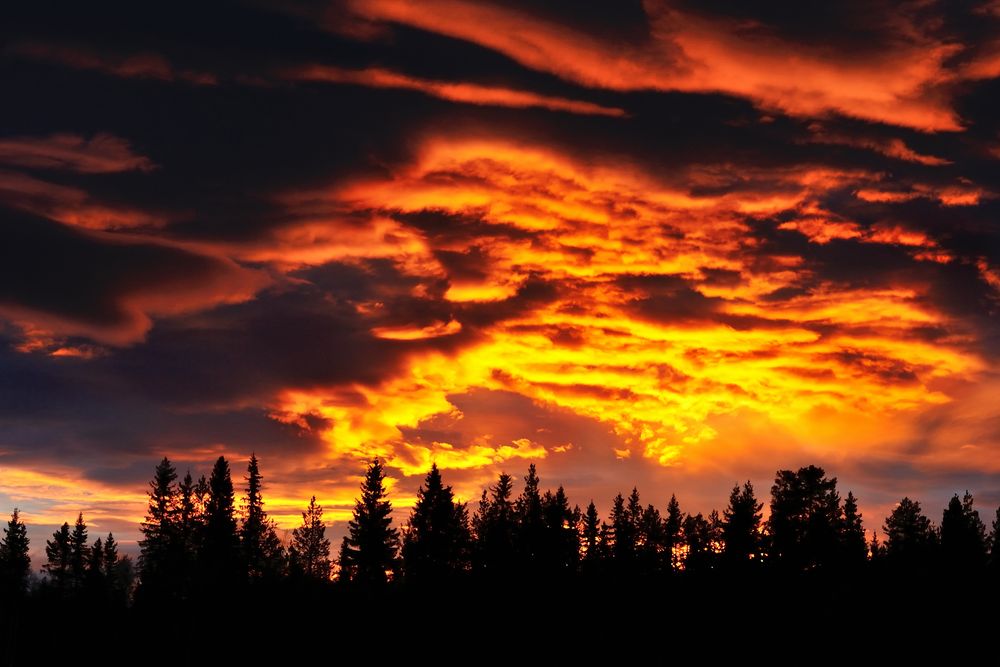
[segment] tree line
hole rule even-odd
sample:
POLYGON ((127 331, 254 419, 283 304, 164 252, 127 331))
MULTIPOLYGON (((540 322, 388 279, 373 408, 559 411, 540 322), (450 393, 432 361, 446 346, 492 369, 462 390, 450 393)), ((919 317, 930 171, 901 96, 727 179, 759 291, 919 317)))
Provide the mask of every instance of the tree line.
POLYGON ((26 526, 15 508, 0 540, 0 574, 4 599, 10 601, 34 594, 62 600, 97 599, 120 606, 181 602, 205 595, 286 586, 301 590, 336 586, 357 590, 392 587, 497 582, 526 577, 556 582, 587 578, 645 581, 713 577, 785 576, 806 573, 848 577, 860 573, 974 576, 1000 573, 1000 508, 988 531, 969 493, 953 496, 936 526, 914 499, 902 498, 883 524, 884 542, 873 530, 869 540, 853 492, 841 498, 836 479, 817 466, 778 471, 771 489, 768 519, 750 481, 733 487, 723 512, 686 514, 672 495, 663 510, 641 502, 638 489, 614 497, 609 515, 602 518, 592 500, 585 509, 571 504, 563 488, 543 491, 534 463, 529 466, 521 491, 515 497, 513 476, 503 473, 483 492, 473 514, 445 482, 434 464, 418 489, 416 502, 403 526, 394 526, 382 462, 370 461, 348 528, 334 559, 321 508, 314 495, 302 513, 302 521, 285 544, 264 508, 263 480, 255 454, 249 460, 239 507, 228 461, 219 456, 209 476, 194 480, 189 472, 181 479, 167 457, 158 464, 150 482, 138 562, 120 554, 113 534, 90 543, 83 515, 57 529, 45 546, 44 577, 33 586, 26 526))

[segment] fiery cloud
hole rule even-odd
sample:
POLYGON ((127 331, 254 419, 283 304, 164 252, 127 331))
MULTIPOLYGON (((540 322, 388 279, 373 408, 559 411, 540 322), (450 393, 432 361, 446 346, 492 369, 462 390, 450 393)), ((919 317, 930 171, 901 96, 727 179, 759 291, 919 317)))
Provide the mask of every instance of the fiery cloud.
MULTIPOLYGON (((945 68, 946 61, 962 50, 959 44, 935 40, 916 23, 902 17, 893 23, 901 38, 890 43, 885 50, 861 61, 835 55, 824 49, 786 42, 767 31, 733 21, 705 19, 655 0, 643 3, 649 22, 649 41, 640 45, 611 42, 520 11, 497 5, 450 0, 416 3, 405 0, 356 0, 350 5, 358 14, 370 19, 403 23, 483 45, 507 55, 526 66, 551 73, 588 86, 621 90, 673 90, 689 92, 721 92, 748 97, 765 108, 811 117, 831 112, 931 131, 961 129, 961 121, 943 98, 932 89, 956 75, 945 68)), ((976 65, 966 77, 988 76, 983 65, 976 65)))
POLYGON ((470 83, 457 83, 426 80, 378 68, 354 70, 318 65, 312 65, 292 71, 289 76, 296 80, 363 85, 379 88, 391 88, 418 91, 450 101, 479 105, 520 108, 537 107, 574 113, 613 116, 622 116, 626 113, 621 109, 602 106, 594 103, 536 94, 531 92, 499 87, 484 86, 470 83))
POLYGON ((901 495, 918 496, 930 507, 969 487, 983 506, 1000 503, 1000 451, 996 406, 1000 258, 996 99, 999 14, 986 6, 967 11, 924 2, 779 7, 653 0, 630 4, 349 0, 327 4, 238 3, 140 20, 133 11, 80 5, 54 15, 26 7, 11 21, 4 59, 5 124, 0 151, 0 505, 19 504, 30 522, 48 531, 80 511, 133 546, 145 482, 164 454, 198 477, 220 453, 231 458, 238 485, 245 457, 256 451, 264 467, 269 512, 287 529, 314 492, 340 533, 352 507, 364 457, 385 458, 401 519, 424 471, 435 460, 463 499, 473 499, 496 475, 540 460, 544 484, 564 483, 574 502, 606 501, 634 484, 659 506, 675 491, 686 510, 709 511, 739 479, 766 489, 776 468, 823 464, 861 498, 869 530, 901 495))

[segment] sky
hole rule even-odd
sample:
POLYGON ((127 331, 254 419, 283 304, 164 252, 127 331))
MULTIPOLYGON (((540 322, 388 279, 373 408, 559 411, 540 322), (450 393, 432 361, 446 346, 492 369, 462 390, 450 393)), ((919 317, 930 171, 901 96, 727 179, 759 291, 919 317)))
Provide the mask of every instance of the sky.
POLYGON ((367 459, 384 459, 399 522, 432 461, 470 507, 501 470, 520 477, 535 462, 545 488, 563 484, 573 502, 608 510, 612 496, 637 486, 644 501, 663 508, 673 492, 690 513, 724 507, 731 486, 749 479, 765 499, 776 470, 818 464, 859 497, 867 529, 874 530, 902 495, 918 498, 935 521, 951 494, 972 491, 985 518, 1000 504, 1000 199, 1000 3, 890 2, 528 2, 363 0, 334 2, 256 0, 212 3, 22 3, 4 10, 0 78, 0 512, 20 507, 38 555, 53 528, 83 512, 94 536, 111 531, 132 551, 152 469, 164 455, 197 478, 224 454, 240 488, 249 454, 260 457, 267 509, 283 530, 292 528, 312 494, 326 508, 332 536, 343 534, 367 459))

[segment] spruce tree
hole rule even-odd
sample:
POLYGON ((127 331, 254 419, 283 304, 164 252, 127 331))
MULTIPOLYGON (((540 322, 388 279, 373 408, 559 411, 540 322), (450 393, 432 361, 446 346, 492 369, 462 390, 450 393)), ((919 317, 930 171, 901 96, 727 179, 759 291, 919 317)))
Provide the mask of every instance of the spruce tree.
POLYGON ((103 570, 104 556, 104 548, 102 538, 97 538, 89 550, 85 576, 86 586, 92 595, 99 596, 105 594, 105 588, 106 578, 103 570))
POLYGON ((885 547, 886 562, 894 567, 903 570, 926 570, 932 563, 936 555, 939 539, 931 520, 923 514, 919 502, 904 497, 888 517, 883 528, 887 536, 885 547))
POLYGON ((659 511, 650 503, 642 512, 639 523, 637 541, 637 564, 639 573, 648 576, 660 573, 664 567, 664 526, 659 511))
POLYGON ((139 542, 140 551, 139 566, 142 585, 146 592, 154 596, 165 594, 170 595, 175 592, 171 580, 176 573, 177 564, 176 479, 176 471, 168 458, 164 457, 156 467, 153 478, 149 484, 147 513, 140 529, 143 537, 139 542))
POLYGON ((200 502, 196 495, 197 491, 189 470, 177 487, 177 503, 176 522, 179 550, 187 566, 196 558, 198 549, 198 539, 201 533, 202 521, 200 502))
POLYGON ((450 579, 468 570, 471 538, 465 504, 455 502, 452 487, 444 485, 437 464, 433 464, 423 483, 418 489, 416 502, 403 535, 402 553, 405 577, 413 582, 437 582, 450 579))
POLYGON ((475 550, 475 567, 488 577, 504 577, 510 575, 514 564, 516 517, 515 509, 511 500, 513 481, 509 474, 501 473, 496 484, 490 488, 489 496, 484 489, 480 502, 478 511, 473 521, 476 541, 475 550))
POLYGON ((325 536, 326 526, 323 520, 323 508, 316 503, 316 497, 312 496, 306 511, 302 512, 302 526, 294 529, 292 533, 292 544, 290 548, 290 560, 301 574, 312 579, 329 580, 331 572, 330 551, 330 542, 325 536))
POLYGON ((951 574, 967 576, 975 573, 985 566, 987 554, 985 527, 973 505, 973 497, 967 490, 961 501, 957 494, 953 496, 943 514, 940 531, 941 554, 945 567, 949 569, 951 574))
POLYGON ((107 577, 112 578, 119 560, 118 550, 118 546, 113 534, 109 532, 104 542, 102 570, 107 577))
POLYGON ((65 523, 53 533, 52 539, 46 542, 46 552, 47 562, 43 567, 50 576, 55 587, 61 591, 65 591, 69 585, 71 568, 71 533, 69 524, 65 523))
POLYGON ((788 470, 778 470, 771 491, 770 516, 768 522, 768 529, 771 545, 770 559, 773 564, 788 571, 798 571, 829 567, 838 557, 839 529, 842 520, 839 495, 836 490, 837 478, 827 478, 824 470, 816 466, 807 466, 796 471, 788 470))
POLYGON ((990 551, 989 562, 991 571, 995 577, 1000 575, 1000 506, 996 511, 994 519, 992 523, 992 529, 989 542, 990 546, 990 551))
POLYGON ((885 546, 881 544, 878 538, 877 532, 873 529, 871 541, 868 544, 868 556, 872 565, 880 564, 885 553, 885 546))
POLYGON ((26 592, 30 573, 29 541, 26 526, 21 519, 19 510, 14 508, 0 544, 0 582, 2 586, 0 594, 14 598, 19 597, 26 592))
POLYGON ((352 557, 352 553, 349 536, 343 536, 338 556, 338 583, 345 584, 355 581, 357 577, 357 571, 352 557))
POLYGON ((263 481, 255 454, 252 454, 248 464, 246 495, 243 507, 243 521, 240 533, 240 541, 244 564, 248 575, 251 580, 266 578, 276 578, 281 574, 284 561, 283 548, 278 537, 274 523, 268 518, 263 506, 263 481))
POLYGON ((723 561, 726 567, 732 570, 744 570, 759 563, 760 530, 763 504, 757 501, 751 482, 747 480, 741 490, 738 485, 733 487, 730 496, 728 509, 724 510, 721 531, 721 540, 724 544, 723 561))
POLYGON ((535 463, 531 463, 525 478, 525 485, 515 504, 516 517, 515 545, 522 568, 529 571, 536 568, 543 545, 545 527, 542 509, 542 501, 535 463))
POLYGON ((90 555, 90 547, 88 543, 88 531, 81 512, 74 525, 70 538, 70 561, 69 574, 71 587, 78 589, 84 587, 90 555))
POLYGON ((580 543, 579 525, 580 521, 580 511, 578 507, 570 508, 568 498, 563 487, 559 486, 555 494, 547 491, 542 498, 542 510, 544 521, 544 538, 542 544, 540 564, 547 575, 565 576, 576 572, 579 561, 580 543))
POLYGON ((680 550, 682 543, 682 532, 684 517, 675 495, 672 494, 667 507, 667 512, 664 522, 664 544, 665 558, 668 571, 677 571, 682 564, 680 550))
POLYGON ((208 494, 205 505, 205 513, 200 544, 199 559, 203 577, 208 585, 224 588, 234 585, 242 578, 239 574, 240 546, 234 507, 234 491, 229 464, 224 457, 220 456, 215 463, 208 484, 208 494))
POLYGON ((598 563, 602 560, 600 546, 600 536, 601 524, 598 512, 592 499, 583 517, 582 524, 582 536, 583 562, 585 569, 589 572, 594 572, 598 563))
POLYGON ((868 547, 862 521, 862 515, 858 509, 857 500, 850 490, 843 504, 842 520, 839 535, 839 539, 842 564, 849 569, 855 569, 864 565, 868 552, 868 547))
MULTIPOLYGON (((620 575, 632 575, 635 570, 637 521, 634 510, 638 502, 638 495, 633 490, 634 501, 630 499, 628 506, 621 493, 617 494, 614 500, 609 518, 611 535, 610 562, 613 571, 620 575)), ((641 508, 638 515, 641 519, 641 508)))
POLYGON ((395 573, 397 566, 397 552, 399 544, 398 530, 392 527, 391 504, 386 498, 387 494, 384 483, 385 474, 383 464, 377 459, 373 459, 367 471, 365 479, 361 486, 361 496, 356 502, 353 517, 349 524, 349 534, 346 554, 352 573, 352 580, 365 585, 376 586, 386 583, 391 573, 395 573))
POLYGON ((682 530, 685 549, 684 566, 685 571, 691 573, 701 573, 712 569, 715 559, 713 546, 714 534, 712 521, 706 518, 699 512, 695 515, 689 515, 685 517, 682 530))

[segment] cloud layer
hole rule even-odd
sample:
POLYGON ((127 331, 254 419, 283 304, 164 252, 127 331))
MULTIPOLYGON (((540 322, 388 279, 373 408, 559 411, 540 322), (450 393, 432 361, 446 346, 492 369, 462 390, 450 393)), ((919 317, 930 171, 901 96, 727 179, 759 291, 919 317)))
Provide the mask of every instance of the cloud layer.
POLYGON ((820 10, 721 3, 511 3, 358 1, 327 4, 260 4, 148 17, 129 5, 44 16, 19 8, 2 61, 8 106, 0 150, 0 497, 44 529, 84 510, 95 526, 134 539, 146 477, 163 454, 198 473, 221 453, 239 460, 256 451, 267 475, 271 512, 288 528, 314 492, 339 523, 350 513, 363 458, 386 459, 397 504, 406 507, 430 462, 437 461, 462 496, 473 499, 499 470, 517 471, 538 460, 545 482, 564 483, 575 502, 606 501, 633 482, 659 505, 673 492, 694 512, 712 509, 738 479, 766 488, 776 468, 824 464, 861 498, 870 530, 900 494, 916 495, 932 506, 969 487, 985 504, 1000 504, 1000 414, 996 409, 1000 236, 997 230, 1000 134, 990 102, 998 94, 997 13, 987 5, 962 12, 943 4, 844 4, 820 10))

